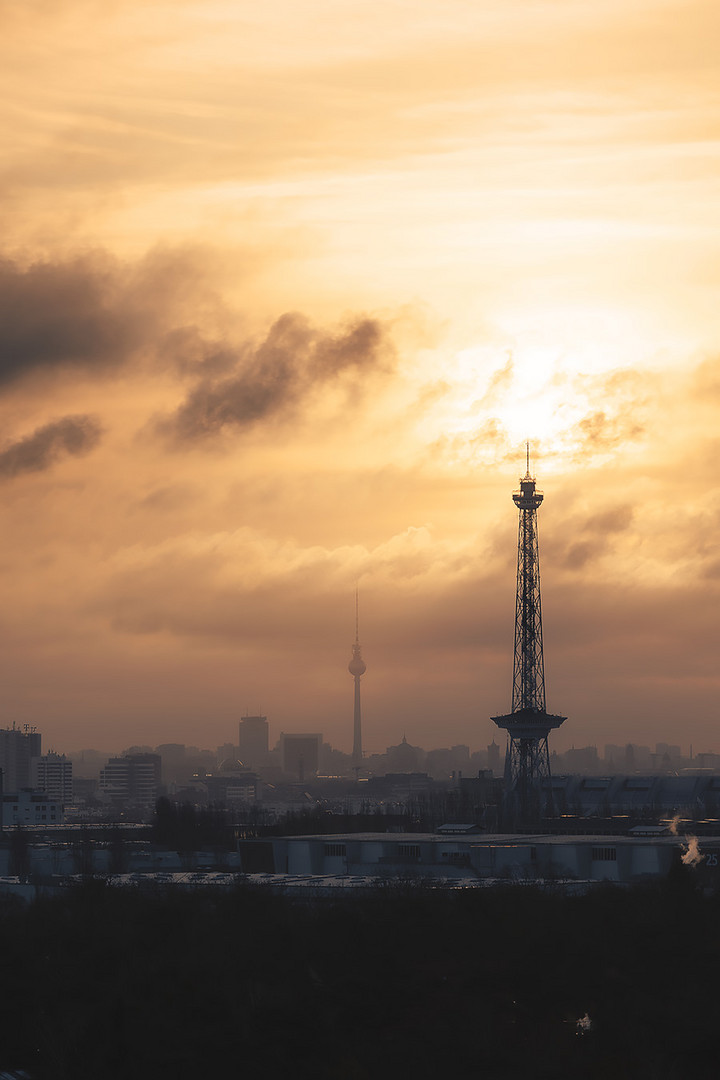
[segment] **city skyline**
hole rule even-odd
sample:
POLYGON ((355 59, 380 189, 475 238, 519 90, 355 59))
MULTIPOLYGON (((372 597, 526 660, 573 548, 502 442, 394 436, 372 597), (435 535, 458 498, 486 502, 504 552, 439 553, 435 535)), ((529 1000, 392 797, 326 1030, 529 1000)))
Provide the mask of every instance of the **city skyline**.
POLYGON ((546 499, 540 529, 548 709, 568 714, 552 748, 663 741, 716 750, 720 563, 715 539, 720 497, 715 475, 720 384, 717 319, 717 8, 706 1, 622 4, 423 3, 314 0, 311 10, 279 0, 260 10, 227 3, 60 2, 17 6, 3 15, 3 240, 0 249, 0 632, 0 724, 35 724, 58 749, 179 741, 221 745, 244 713, 267 715, 278 732, 318 731, 344 752, 352 749, 353 695, 348 673, 356 582, 363 599, 363 744, 487 745, 511 691, 516 523, 511 494, 523 472, 525 440, 546 499))

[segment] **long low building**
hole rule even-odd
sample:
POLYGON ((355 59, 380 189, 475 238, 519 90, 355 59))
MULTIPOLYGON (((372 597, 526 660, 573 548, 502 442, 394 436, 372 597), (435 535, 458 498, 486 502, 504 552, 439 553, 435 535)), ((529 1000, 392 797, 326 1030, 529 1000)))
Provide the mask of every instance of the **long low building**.
POLYGON ((247 873, 260 872, 299 875, 343 875, 384 878, 405 876, 420 878, 476 876, 482 878, 551 880, 556 879, 633 882, 663 877, 683 861, 696 865, 713 884, 720 860, 720 837, 706 837, 699 843, 696 839, 670 835, 630 836, 580 836, 494 835, 455 836, 407 833, 363 833, 357 834, 298 836, 240 841, 241 869, 247 873))
POLYGON ((562 813, 571 813, 581 816, 604 816, 621 813, 647 812, 671 814, 678 813, 700 813, 707 816, 716 816, 720 810, 720 777, 711 770, 692 769, 673 775, 666 774, 589 776, 579 775, 554 775, 544 783, 545 796, 549 795, 550 784, 555 807, 562 813))

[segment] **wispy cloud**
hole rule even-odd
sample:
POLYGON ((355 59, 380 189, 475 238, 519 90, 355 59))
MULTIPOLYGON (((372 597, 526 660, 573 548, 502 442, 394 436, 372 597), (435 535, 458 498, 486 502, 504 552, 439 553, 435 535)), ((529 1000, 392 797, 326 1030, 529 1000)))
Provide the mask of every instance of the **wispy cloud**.
POLYGON ((100 441, 102 428, 98 420, 92 415, 64 416, 37 429, 32 433, 0 449, 0 477, 12 478, 24 473, 41 472, 50 468, 65 456, 78 457, 88 454, 100 441))
POLYGON ((334 333, 314 326, 300 314, 285 314, 275 322, 262 342, 253 349, 239 348, 236 374, 218 380, 203 379, 171 417, 158 420, 157 428, 160 433, 180 443, 206 438, 228 429, 249 427, 261 420, 288 414, 315 391, 330 384, 342 384, 348 395, 362 393, 362 377, 370 371, 387 366, 391 355, 391 348, 387 330, 378 320, 360 317, 334 333))

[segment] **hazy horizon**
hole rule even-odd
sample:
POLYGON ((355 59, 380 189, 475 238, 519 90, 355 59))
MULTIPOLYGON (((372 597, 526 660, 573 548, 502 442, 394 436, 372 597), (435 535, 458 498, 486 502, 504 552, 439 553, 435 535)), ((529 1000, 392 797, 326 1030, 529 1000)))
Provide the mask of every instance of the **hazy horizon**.
POLYGON ((499 734, 489 718, 510 709, 517 518, 511 495, 525 469, 525 439, 544 500, 539 525, 548 709, 569 717, 550 748, 662 741, 717 751, 720 490, 716 481, 720 395, 717 308, 718 7, 707 0, 529 4, 458 0, 268 3, 36 0, 3 12, 0 303, 1 724, 36 724, 47 748, 180 742, 211 746, 231 741, 244 712, 267 714, 273 731, 318 731, 345 752, 352 744, 351 647, 359 585, 364 745, 485 746, 499 734))

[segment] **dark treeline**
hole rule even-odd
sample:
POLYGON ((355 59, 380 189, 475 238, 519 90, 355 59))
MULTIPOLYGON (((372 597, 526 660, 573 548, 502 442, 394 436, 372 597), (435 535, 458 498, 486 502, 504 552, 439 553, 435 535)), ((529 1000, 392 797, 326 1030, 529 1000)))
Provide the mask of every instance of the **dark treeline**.
MULTIPOLYGON (((430 834, 446 823, 476 824, 486 832, 524 832, 548 834, 625 835, 632 826, 658 823, 663 815, 651 808, 639 808, 628 814, 604 817, 565 812, 559 817, 554 811, 531 825, 504 818, 501 806, 479 804, 464 792, 444 791, 413 796, 403 804, 391 803, 379 806, 369 801, 350 811, 340 802, 318 802, 301 809, 289 810, 279 818, 259 805, 242 807, 213 804, 203 807, 162 797, 157 800, 150 837, 157 843, 179 851, 227 850, 232 848, 238 835, 252 837, 399 831, 430 834)), ((692 823, 693 834, 717 835, 719 821, 701 819, 699 809, 692 811, 683 812, 683 820, 692 823)))
POLYGON ((376 831, 385 832, 390 828, 411 832, 427 831, 431 827, 426 818, 413 807, 397 812, 366 808, 357 813, 330 811, 321 805, 310 806, 306 809, 288 811, 280 820, 275 820, 258 808, 248 810, 228 809, 222 805, 199 808, 189 803, 176 803, 162 796, 157 802, 150 835, 155 843, 182 851, 233 847, 237 830, 245 835, 264 836, 302 835, 376 831))
POLYGON ((191 851, 205 848, 225 848, 234 846, 234 836, 231 827, 233 823, 233 816, 223 807, 198 808, 188 802, 178 804, 164 797, 157 800, 151 834, 151 838, 158 844, 181 851, 191 851))
POLYGON ((243 808, 212 804, 207 807, 198 807, 188 802, 177 802, 163 796, 157 800, 152 825, 152 840, 178 850, 198 850, 204 847, 226 847, 232 844, 236 826, 241 827, 244 834, 259 836, 325 834, 374 831, 385 832, 391 828, 411 832, 430 832, 448 821, 474 822, 482 820, 484 809, 471 805, 466 797, 453 791, 411 798, 404 805, 389 804, 380 808, 368 801, 357 810, 346 810, 341 804, 329 806, 321 801, 299 810, 289 810, 278 820, 260 805, 243 808))
POLYGON ((525 886, 452 893, 431 892, 409 881, 338 901, 296 902, 242 885, 230 890, 118 890, 95 881, 27 906, 4 901, 0 909, 0 960, 4 1001, 0 1016, 0 1069, 24 1069, 36 1080, 250 1077, 379 1080, 418 1077, 625 1080, 703 1080, 717 1075, 718 965, 720 958, 720 900, 699 895, 689 872, 680 867, 668 883, 629 890, 607 887, 576 898, 525 886), (587 1014, 592 1026, 584 1032, 576 1023, 587 1014))

